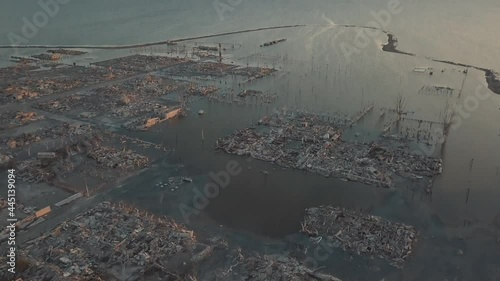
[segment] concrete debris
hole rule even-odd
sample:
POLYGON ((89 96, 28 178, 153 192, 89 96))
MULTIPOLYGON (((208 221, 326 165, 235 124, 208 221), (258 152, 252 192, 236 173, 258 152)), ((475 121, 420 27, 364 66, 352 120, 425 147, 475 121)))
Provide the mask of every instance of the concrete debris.
POLYGON ((329 245, 333 247, 341 248, 345 251, 353 252, 359 255, 368 255, 382 258, 390 262, 396 266, 401 266, 403 262, 409 258, 412 252, 412 248, 417 239, 417 231, 414 227, 389 221, 380 217, 359 213, 341 208, 329 206, 321 206, 317 208, 309 208, 302 224, 302 231, 312 237, 320 237, 326 240, 329 245))

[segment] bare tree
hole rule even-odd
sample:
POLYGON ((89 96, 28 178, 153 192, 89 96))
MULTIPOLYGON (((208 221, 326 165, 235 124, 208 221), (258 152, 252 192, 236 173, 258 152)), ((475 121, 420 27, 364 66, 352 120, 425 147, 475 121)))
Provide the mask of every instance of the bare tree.
POLYGON ((395 100, 395 109, 398 116, 398 119, 401 119, 402 115, 406 113, 407 104, 407 100, 406 99, 403 95, 402 92, 399 92, 399 93, 395 100))
POLYGON ((454 111, 454 106, 451 105, 451 100, 448 98, 440 114, 442 119, 443 127, 443 133, 445 138, 445 140, 453 123, 454 118, 456 114, 455 109, 454 111))

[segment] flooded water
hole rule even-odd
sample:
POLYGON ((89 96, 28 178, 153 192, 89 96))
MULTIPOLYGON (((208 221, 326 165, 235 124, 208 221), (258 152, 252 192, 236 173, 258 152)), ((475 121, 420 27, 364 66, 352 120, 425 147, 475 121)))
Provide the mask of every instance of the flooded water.
MULTIPOLYGON (((386 29, 398 35, 399 49, 418 54, 414 57, 381 51, 380 45, 388 41, 384 34, 377 35, 357 54, 347 57, 340 46, 353 41, 360 28, 312 26, 249 33, 185 42, 189 45, 222 42, 239 46, 225 52, 225 60, 229 62, 278 68, 278 74, 241 86, 232 78, 210 80, 204 83, 241 89, 257 89, 278 93, 280 97, 275 103, 254 105, 224 104, 216 101, 198 100, 190 104, 191 114, 185 118, 158 125, 148 133, 135 133, 146 140, 165 143, 175 150, 142 175, 112 193, 114 199, 128 201, 155 212, 185 220, 179 208, 183 203, 192 207, 196 192, 214 180, 208 175, 226 170, 229 161, 236 161, 242 172, 230 178, 228 185, 197 215, 190 216, 189 226, 204 233, 220 232, 233 242, 266 253, 292 249, 289 242, 300 243, 303 238, 298 233, 305 208, 326 204, 364 210, 377 215, 416 226, 421 234, 412 259, 400 270, 381 263, 338 252, 325 262, 326 269, 344 280, 500 280, 500 246, 496 241, 500 234, 500 97, 487 90, 482 72, 430 61, 426 57, 449 60, 500 70, 500 59, 498 30, 500 5, 497 1, 460 1, 437 3, 431 1, 401 2, 402 12, 393 16, 386 29), (444 173, 436 178, 431 195, 404 185, 383 189, 279 167, 268 163, 214 151, 215 140, 234 131, 256 123, 261 117, 283 109, 313 112, 327 116, 352 116, 372 102, 375 108, 348 133, 360 133, 358 140, 376 140, 391 116, 379 117, 383 109, 392 107, 399 92, 405 97, 410 118, 439 122, 447 102, 464 107, 443 146, 425 147, 420 151, 443 158, 444 173), (157 183, 177 175, 193 177, 193 182, 174 192, 156 187, 157 183), (426 85, 453 88, 451 98, 421 93, 426 85), (262 49, 259 44, 287 37, 286 42, 262 49), (433 75, 412 71, 417 67, 433 68, 433 75), (486 97, 473 104, 476 88, 486 97), (201 109, 206 113, 202 116, 195 114, 201 109)), ((327 24, 329 20, 339 24, 366 24, 374 18, 371 14, 387 7, 387 1, 244 1, 221 19, 210 2, 176 1, 171 4, 152 0, 134 1, 122 0, 117 11, 118 1, 71 1, 29 43, 98 44, 118 44, 162 40, 284 24, 327 24)), ((0 12, 8 24, 0 27, 1 34, 19 29, 20 18, 38 11, 35 3, 30 8, 15 4, 10 13, 0 12)), ((79 63, 128 54, 128 51, 93 51, 79 63)), ((401 130, 419 127, 417 122, 403 121, 401 130)), ((131 52, 158 52, 163 47, 131 52)), ((1 50, 3 60, 11 51, 1 50)), ((9 44, 2 35, 0 43, 9 44)), ((22 50, 26 55, 34 51, 22 50)))

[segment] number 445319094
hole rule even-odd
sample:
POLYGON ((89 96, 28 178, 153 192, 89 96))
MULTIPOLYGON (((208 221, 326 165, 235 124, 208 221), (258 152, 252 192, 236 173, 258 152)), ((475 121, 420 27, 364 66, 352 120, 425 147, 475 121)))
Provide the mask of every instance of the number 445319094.
POLYGON ((13 169, 9 169, 8 172, 8 197, 7 199, 8 203, 9 217, 14 217, 15 215, 15 209, 16 199, 15 186, 16 182, 15 175, 15 170, 13 169))

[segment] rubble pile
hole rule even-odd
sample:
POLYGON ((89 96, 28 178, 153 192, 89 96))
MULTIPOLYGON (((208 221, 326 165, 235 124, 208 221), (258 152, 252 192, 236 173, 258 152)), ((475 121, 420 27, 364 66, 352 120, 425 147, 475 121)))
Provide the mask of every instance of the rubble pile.
POLYGON ((54 271, 68 280, 142 280, 147 277, 165 280, 190 280, 196 264, 211 255, 214 249, 225 246, 223 242, 216 242, 212 245, 207 246, 198 242, 193 232, 171 220, 156 217, 134 208, 103 202, 72 220, 63 223, 53 231, 29 242, 24 254, 34 260, 43 261, 44 265, 51 265, 40 267, 30 263, 30 268, 18 276, 27 280, 38 280, 45 275, 50 275, 54 271))
MULTIPOLYGON (((78 108, 86 110, 104 110, 109 104, 109 100, 105 103, 94 103, 95 99, 89 95, 75 95, 61 98, 46 102, 36 104, 35 107, 42 110, 54 113, 60 113, 69 111, 73 109, 78 108)), ((106 98, 102 97, 103 102, 106 98)))
POLYGON ((37 104, 36 107, 42 110, 58 113, 70 111, 79 112, 78 117, 85 119, 91 119, 100 114, 116 117, 120 119, 127 119, 126 128, 135 130, 138 126, 144 125, 149 119, 154 118, 165 119, 167 114, 178 108, 178 106, 166 106, 155 101, 155 99, 176 90, 179 85, 170 80, 164 79, 154 76, 147 76, 146 78, 138 80, 134 80, 122 85, 118 85, 96 89, 89 93, 65 97, 47 102, 37 104), (128 120, 134 117, 140 117, 139 120, 128 120))
POLYGON ((197 47, 199 50, 205 51, 209 51, 216 52, 220 49, 218 47, 214 46, 205 46, 202 45, 197 47))
POLYGON ((184 83, 177 81, 172 80, 153 75, 147 75, 146 77, 125 82, 122 87, 133 91, 141 95, 154 96, 162 96, 169 93, 176 91, 184 83))
POLYGON ((113 71, 102 68, 95 67, 67 66, 35 72, 24 79, 19 79, 11 82, 2 90, 8 94, 0 97, 4 99, 10 97, 11 100, 21 101, 27 99, 35 99, 39 97, 67 91, 78 88, 102 82, 111 79, 116 79, 124 77, 131 73, 124 71, 113 71))
POLYGON ((37 159, 29 159, 24 161, 19 162, 17 166, 18 174, 18 178, 24 181, 29 183, 33 183, 50 182, 55 179, 56 175, 49 167, 43 166, 41 160, 37 159))
POLYGON ((287 41, 287 39, 281 39, 277 40, 274 40, 269 42, 263 43, 265 44, 260 45, 260 47, 266 47, 270 46, 283 42, 287 41))
POLYGON ((87 52, 80 51, 76 50, 58 49, 53 49, 55 50, 48 50, 47 52, 49 53, 63 55, 73 56, 77 56, 85 54, 87 54, 87 52))
POLYGON ((252 127, 238 131, 229 136, 219 139, 216 144, 216 148, 231 154, 246 155, 260 160, 274 162, 280 166, 301 169, 324 175, 347 179, 377 186, 389 187, 393 186, 397 176, 415 181, 424 180, 442 172, 442 163, 440 159, 411 154, 405 147, 388 147, 375 143, 349 142, 340 139, 344 128, 312 114, 283 115, 277 114, 260 119, 258 127, 252 127))
POLYGON ((26 77, 30 71, 35 70, 40 68, 39 66, 26 59, 22 59, 14 66, 4 67, 6 68, 0 68, 0 88, 4 88, 9 85, 10 81, 16 80, 22 77, 26 77))
POLYGON ((95 65, 115 69, 119 69, 134 72, 142 72, 158 70, 164 68, 170 67, 175 65, 189 62, 189 60, 184 58, 175 58, 163 56, 130 55, 132 56, 122 57, 118 58, 95 63, 95 65))
POLYGON ((59 60, 61 57, 61 55, 60 54, 52 53, 53 54, 41 53, 43 54, 33 55, 32 57, 40 60, 55 61, 59 60))
POLYGON ((230 74, 235 75, 245 76, 246 77, 261 78, 265 76, 269 75, 275 72, 277 70, 275 69, 268 68, 262 67, 244 67, 242 68, 233 68, 230 72, 230 74))
POLYGON ((230 70, 236 67, 235 65, 221 63, 211 62, 192 62, 173 67, 166 70, 169 74, 177 76, 213 76, 220 77, 229 74, 230 70))
POLYGON ((52 183, 62 180, 61 176, 74 172, 81 174, 88 174, 86 171, 95 170, 96 164, 101 170, 116 176, 124 175, 132 171, 143 167, 148 164, 149 159, 130 150, 124 149, 116 149, 103 145, 103 140, 104 136, 99 132, 92 132, 81 135, 81 137, 73 139, 73 141, 54 151, 54 156, 49 159, 32 158, 18 163, 18 177, 24 181, 34 183, 45 182, 52 183))
POLYGON ((254 96, 258 96, 263 94, 263 92, 258 90, 244 90, 237 95, 240 97, 245 97, 254 96))
MULTIPOLYGON (((0 278, 4 278, 1 280, 14 280, 18 281, 29 280, 34 280, 38 281, 40 280, 63 281, 77 281, 77 280, 63 276, 62 270, 53 265, 47 263, 40 260, 36 260, 23 256, 24 257, 19 257, 17 261, 15 277, 19 279, 7 279, 9 278, 13 278, 13 275, 7 271, 7 268, 1 268, 3 274, 0 274, 0 278)), ((101 281, 105 281, 97 276, 92 280, 101 281)), ((6 265, 6 259, 2 258, 1 262, 6 265)))
POLYGON ((38 120, 37 114, 34 112, 23 112, 21 111, 17 113, 15 119, 18 120, 19 123, 24 124, 34 121, 38 120))
POLYGON ((140 116, 145 114, 149 115, 144 118, 156 118, 154 117, 163 118, 170 111, 174 109, 171 107, 154 102, 148 101, 137 101, 135 102, 130 102, 127 104, 119 107, 108 109, 112 116, 123 118, 127 118, 140 116))
POLYGON ((9 155, 1 154, 0 152, 0 169, 4 169, 13 168, 15 164, 15 161, 13 157, 9 155))
POLYGON ((13 149, 20 148, 25 146, 29 146, 31 144, 36 143, 41 141, 42 139, 40 136, 35 133, 25 133, 21 135, 14 138, 10 138, 4 139, 2 141, 9 149, 13 149))
POLYGON ((92 149, 88 153, 89 157, 96 160, 98 164, 102 165, 106 167, 115 169, 132 170, 145 166, 149 161, 147 157, 137 154, 130 150, 117 150, 113 148, 105 147, 97 147, 92 149))
POLYGON ((211 51, 205 51, 199 50, 197 51, 193 51, 193 53, 192 54, 202 60, 213 60, 218 58, 218 54, 210 52, 211 51))
POLYGON ((5 98, 9 98, 9 97, 13 100, 17 101, 18 100, 28 100, 38 98, 39 94, 38 92, 29 90, 28 87, 18 86, 10 86, 6 88, 5 87, 4 91, 6 94, 5 98))
POLYGON ((69 137, 79 136, 91 134, 93 132, 93 128, 89 125, 77 125, 66 123, 59 124, 49 127, 45 128, 41 128, 33 132, 24 133, 18 136, 14 137, 8 137, 1 139, 0 143, 4 144, 10 149, 22 148, 41 141, 44 139, 63 139, 69 137))
POLYGON ((214 273, 216 276, 216 280, 236 280, 259 281, 279 281, 283 280, 292 281, 342 281, 339 279, 327 274, 323 274, 304 266, 294 259, 286 256, 278 255, 267 255, 263 257, 245 257, 240 253, 234 256, 236 256, 229 268, 214 273))
POLYGON ((70 96, 57 99, 48 102, 36 104, 36 107, 42 110, 59 113, 73 110, 74 109, 81 109, 93 112, 95 111, 100 112, 105 112, 121 106, 128 106, 135 103, 139 100, 139 95, 130 91, 117 86, 111 86, 109 87, 99 88, 87 94, 70 96))
POLYGON ((39 116, 34 112, 26 112, 18 111, 20 112, 10 111, 2 111, 0 114, 0 131, 3 130, 14 128, 18 127, 23 126, 31 122, 39 120, 44 118, 43 116, 39 116))
POLYGON ((385 220, 383 218, 356 212, 340 208, 329 206, 321 206, 317 208, 309 208, 302 224, 302 232, 318 239, 325 239, 330 246, 341 248, 345 251, 353 252, 359 255, 363 254, 380 257, 390 262, 394 265, 399 266, 409 257, 412 251, 412 247, 416 241, 417 237, 417 231, 414 227, 385 220))
POLYGON ((244 105, 257 105, 257 104, 261 105, 266 103, 270 103, 276 100, 279 96, 277 93, 265 92, 254 90, 245 90, 237 94, 233 92, 227 93, 222 93, 217 95, 213 95, 209 96, 209 100, 216 100, 220 102, 225 103, 244 105))
POLYGON ((196 96, 209 96, 217 93, 219 89, 218 88, 218 87, 210 85, 211 86, 206 86, 190 85, 190 86, 187 91, 188 94, 196 96))

